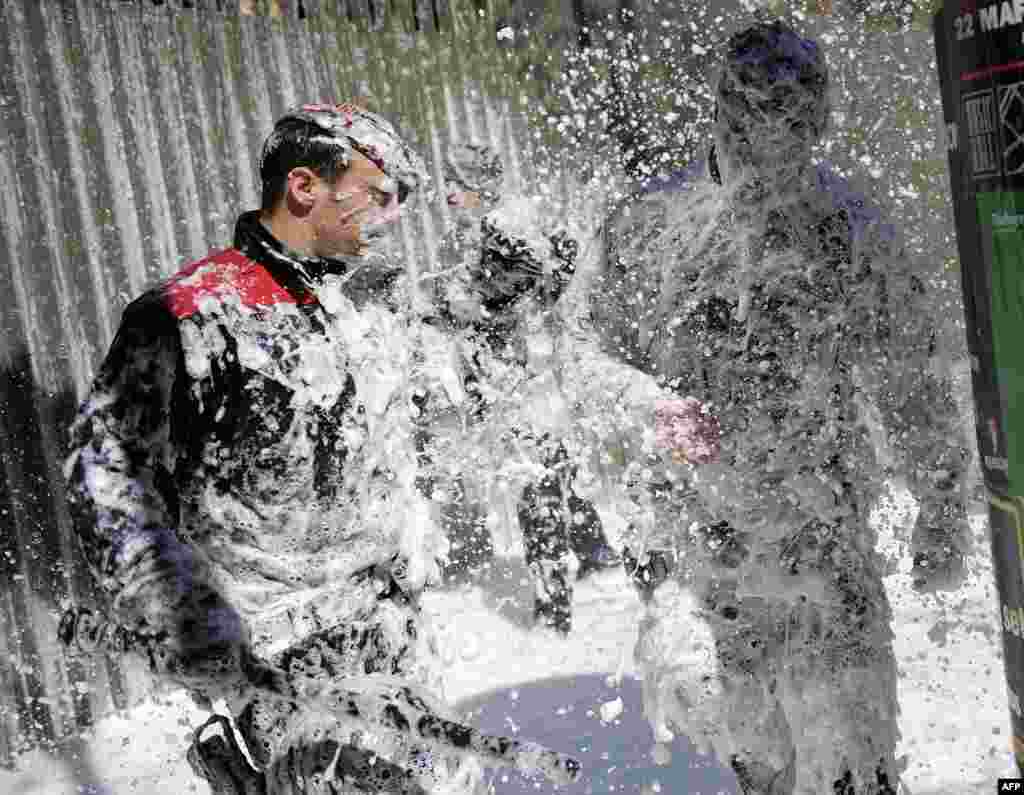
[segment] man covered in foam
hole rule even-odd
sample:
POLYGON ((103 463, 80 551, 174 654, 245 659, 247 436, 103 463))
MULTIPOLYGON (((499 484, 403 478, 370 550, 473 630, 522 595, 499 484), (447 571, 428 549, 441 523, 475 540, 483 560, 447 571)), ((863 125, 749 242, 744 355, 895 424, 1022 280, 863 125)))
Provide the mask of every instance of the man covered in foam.
POLYGON ((894 793, 898 780, 897 675, 892 646, 891 614, 868 514, 892 478, 904 480, 922 507, 912 537, 916 582, 920 588, 953 587, 962 579, 966 521, 961 492, 967 450, 947 380, 939 363, 923 274, 901 245, 896 229, 837 177, 812 161, 812 148, 824 133, 829 115, 827 67, 819 46, 779 22, 756 25, 731 37, 717 85, 711 177, 673 195, 673 202, 622 214, 611 228, 610 255, 592 298, 594 322, 609 349, 678 392, 707 400, 722 426, 719 461, 691 467, 688 477, 661 487, 645 545, 671 547, 683 563, 654 594, 637 643, 648 714, 662 740, 679 730, 732 765, 745 793, 894 793))
MULTIPOLYGON (((267 137, 260 160, 262 206, 239 216, 232 247, 212 253, 150 288, 126 309, 119 330, 72 427, 66 473, 75 531, 99 588, 101 624, 127 640, 116 651, 144 654, 153 672, 183 686, 206 704, 223 698, 253 763, 220 752, 214 738, 196 737, 194 768, 218 792, 285 793, 344 790, 461 794, 484 784, 464 730, 443 732, 437 753, 410 732, 419 725, 394 695, 422 690, 434 714, 440 712, 443 668, 419 596, 438 578, 447 543, 420 484, 424 474, 414 442, 420 429, 412 398, 431 390, 441 402, 447 379, 422 365, 422 350, 439 343, 407 315, 404 264, 388 257, 385 242, 405 200, 427 180, 424 165, 385 118, 348 103, 303 105, 287 110, 267 137), (303 697, 341 687, 377 708, 372 730, 354 720, 366 709, 303 697)), ((65 638, 90 651, 93 633, 69 632, 65 638)))
POLYGON ((640 473, 649 469, 671 478, 684 458, 714 457, 716 439, 713 418, 702 420, 700 400, 681 400, 652 377, 604 352, 578 310, 599 258, 600 227, 578 205, 574 211, 541 195, 507 195, 503 189, 501 157, 487 145, 460 144, 449 151, 446 174, 455 224, 439 249, 440 271, 430 276, 437 320, 454 334, 467 399, 457 408, 458 422, 444 405, 430 417, 431 428, 458 425, 459 431, 434 434, 427 446, 437 471, 449 469, 447 494, 462 510, 446 510, 447 528, 455 546, 476 535, 476 547, 491 549, 488 535, 468 526, 490 507, 487 524, 499 542, 502 528, 519 528, 535 590, 534 617, 537 625, 568 636, 572 627, 571 557, 577 559, 576 579, 619 565, 618 539, 646 508, 647 487, 640 473), (660 412, 673 417, 662 435, 655 432, 660 412))
MULTIPOLYGON (((571 630, 570 551, 579 561, 577 576, 618 565, 619 558, 605 536, 602 521, 591 500, 582 498, 579 457, 569 453, 583 439, 581 421, 588 411, 574 393, 585 392, 588 398, 611 381, 633 382, 640 373, 597 352, 593 368, 582 368, 569 336, 563 297, 580 253, 578 223, 541 196, 503 195, 501 156, 485 145, 463 144, 450 150, 446 169, 455 224, 439 250, 444 269, 434 288, 440 317, 455 334, 467 392, 472 396, 463 408, 464 431, 433 439, 433 455, 451 468, 460 485, 455 491, 465 503, 506 504, 505 523, 519 528, 536 593, 534 608, 537 624, 567 635, 571 630)), ((654 406, 649 400, 643 420, 653 424, 654 406)), ((498 531, 502 516, 494 511, 494 529, 498 531)), ((668 396, 648 379, 655 395, 668 396)), ((608 418, 608 410, 591 413, 608 418)))

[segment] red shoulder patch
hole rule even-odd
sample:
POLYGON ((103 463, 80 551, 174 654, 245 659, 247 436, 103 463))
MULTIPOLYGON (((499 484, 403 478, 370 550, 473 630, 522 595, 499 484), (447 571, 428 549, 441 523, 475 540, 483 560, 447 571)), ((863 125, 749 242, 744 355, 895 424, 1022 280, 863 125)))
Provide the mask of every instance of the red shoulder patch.
POLYGON ((275 305, 280 303, 301 304, 314 303, 316 299, 311 293, 298 298, 279 283, 264 266, 250 259, 234 248, 214 252, 202 259, 185 267, 168 281, 165 294, 166 304, 176 318, 182 319, 196 313, 203 298, 222 298, 235 295, 244 306, 254 307, 275 305))

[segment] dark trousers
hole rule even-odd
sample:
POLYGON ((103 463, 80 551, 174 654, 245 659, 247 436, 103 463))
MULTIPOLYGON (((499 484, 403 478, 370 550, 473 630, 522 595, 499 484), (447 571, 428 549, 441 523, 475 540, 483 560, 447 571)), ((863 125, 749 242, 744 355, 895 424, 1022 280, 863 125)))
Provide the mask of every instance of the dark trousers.
POLYGON ((572 584, 569 577, 567 556, 570 549, 584 563, 594 560, 608 545, 599 516, 593 505, 573 492, 571 484, 576 468, 571 464, 563 444, 544 440, 545 475, 525 488, 520 498, 517 513, 524 541, 526 561, 531 573, 535 589, 535 615, 543 623, 567 634, 571 627, 572 584))

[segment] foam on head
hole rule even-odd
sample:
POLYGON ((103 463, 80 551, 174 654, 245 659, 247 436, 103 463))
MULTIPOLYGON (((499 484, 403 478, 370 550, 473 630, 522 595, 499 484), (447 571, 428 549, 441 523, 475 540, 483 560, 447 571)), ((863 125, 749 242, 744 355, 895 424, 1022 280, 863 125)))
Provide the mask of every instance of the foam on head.
POLYGON ((345 103, 340 105, 326 104, 307 104, 291 108, 275 123, 275 127, 266 141, 260 159, 260 171, 263 163, 281 143, 283 125, 287 122, 297 120, 312 124, 320 133, 310 139, 345 149, 347 163, 354 152, 358 152, 376 165, 402 188, 403 193, 411 193, 426 186, 430 180, 423 160, 387 119, 353 104, 345 103))
POLYGON ((730 37, 717 85, 715 130, 716 154, 728 182, 741 170, 753 169, 763 176, 774 164, 807 158, 811 148, 826 131, 830 109, 828 94, 828 71, 822 52, 814 41, 803 38, 783 23, 776 21, 752 26, 730 37))

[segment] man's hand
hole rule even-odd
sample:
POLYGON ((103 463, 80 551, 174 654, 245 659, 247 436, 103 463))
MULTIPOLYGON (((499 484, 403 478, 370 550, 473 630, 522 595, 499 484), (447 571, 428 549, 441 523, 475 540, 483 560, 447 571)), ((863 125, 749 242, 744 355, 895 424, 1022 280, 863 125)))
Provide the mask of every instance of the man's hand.
POLYGON ((244 664, 251 654, 247 629, 241 615, 214 589, 199 580, 183 594, 180 585, 165 577, 148 590, 145 605, 133 604, 131 624, 124 625, 88 610, 72 608, 63 615, 58 632, 59 639, 66 645, 87 652, 105 650, 142 655, 154 674, 166 677, 189 690, 199 702, 217 698, 244 685, 244 664))
POLYGON ((966 528, 920 526, 914 529, 913 550, 913 568, 911 573, 914 587, 920 593, 954 590, 961 586, 967 574, 965 556, 958 541, 966 533, 966 528))
POLYGON ((721 431, 719 421, 710 412, 706 404, 692 397, 657 401, 655 411, 656 445, 672 451, 672 459, 677 463, 705 464, 717 461, 720 454, 720 439, 721 431))
POLYGON ((522 199, 506 203, 483 217, 481 221, 482 247, 480 260, 470 271, 471 288, 480 295, 484 308, 491 314, 503 312, 522 296, 531 295, 544 307, 554 306, 574 274, 580 244, 563 228, 554 226, 543 215, 543 207, 535 201, 522 199))
MULTIPOLYGON (((233 677, 237 695, 249 700, 256 696, 288 702, 290 711, 296 707, 314 713, 327 712, 366 730, 395 732, 412 742, 436 744, 442 749, 476 756, 486 763, 513 767, 529 775, 542 774, 555 784, 566 785, 578 780, 581 767, 575 759, 524 740, 483 734, 478 730, 440 714, 434 701, 413 683, 398 681, 391 677, 337 677, 313 693, 288 670, 254 656, 248 647, 241 647, 233 657, 224 657, 224 664, 236 666, 225 673, 233 677)), ((70 608, 61 621, 59 636, 64 643, 78 645, 82 636, 89 636, 88 650, 140 654, 152 662, 177 657, 161 648, 165 640, 123 629, 84 610, 70 608)), ((222 687, 213 697, 218 698, 224 695, 222 687)))
POLYGON ((633 585, 644 602, 648 602, 652 599, 654 591, 676 570, 676 557, 674 551, 669 549, 650 549, 643 552, 638 559, 629 548, 625 547, 622 554, 623 566, 633 585))

